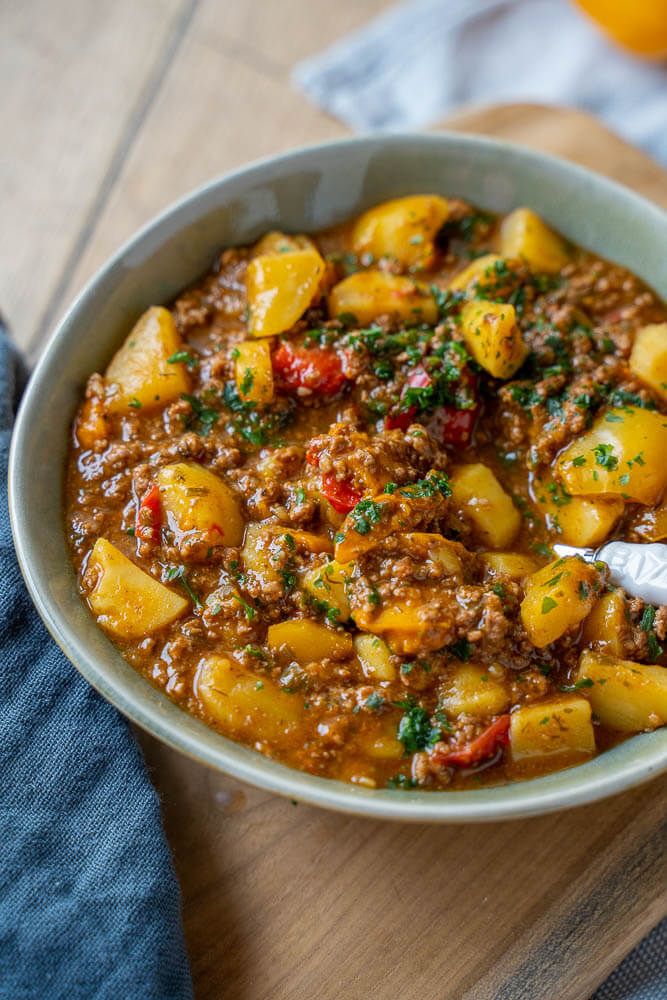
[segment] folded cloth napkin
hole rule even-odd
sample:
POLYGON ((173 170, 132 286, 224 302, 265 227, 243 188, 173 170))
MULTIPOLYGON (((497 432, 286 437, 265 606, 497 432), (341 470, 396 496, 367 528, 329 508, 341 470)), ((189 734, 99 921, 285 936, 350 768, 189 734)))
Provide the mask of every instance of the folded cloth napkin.
POLYGON ((394 6, 358 31, 295 67, 293 83, 317 104, 358 131, 398 130, 426 127, 444 116, 448 110, 465 104, 537 101, 577 106, 596 113, 620 133, 667 163, 667 66, 643 62, 609 42, 585 16, 566 0, 416 0, 394 6))
POLYGON ((125 720, 88 685, 51 640, 28 597, 15 558, 8 516, 6 484, 10 429, 26 376, 20 359, 4 333, 0 329, 0 605, 3 609, 0 618, 0 998, 9 1000, 187 1000, 193 994, 182 934, 179 889, 162 825, 158 800, 147 774, 141 753, 125 720))

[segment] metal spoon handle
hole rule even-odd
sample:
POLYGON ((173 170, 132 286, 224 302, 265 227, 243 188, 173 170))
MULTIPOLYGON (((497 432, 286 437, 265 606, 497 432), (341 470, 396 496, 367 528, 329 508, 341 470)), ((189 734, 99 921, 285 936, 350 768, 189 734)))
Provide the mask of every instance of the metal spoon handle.
POLYGON ((603 561, 608 565, 612 582, 618 586, 622 587, 629 593, 650 604, 658 606, 667 605, 667 545, 659 543, 645 544, 635 544, 617 541, 613 541, 601 547, 596 554, 597 558, 603 561))

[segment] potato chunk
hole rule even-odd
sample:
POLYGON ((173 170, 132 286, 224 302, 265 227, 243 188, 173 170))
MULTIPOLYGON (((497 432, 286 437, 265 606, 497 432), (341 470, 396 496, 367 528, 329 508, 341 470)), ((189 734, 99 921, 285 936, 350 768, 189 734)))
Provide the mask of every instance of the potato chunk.
POLYGON ((351 236, 352 249, 357 255, 370 254, 375 260, 387 256, 398 262, 403 268, 418 269, 428 269, 434 262, 434 240, 439 230, 448 217, 449 209, 447 200, 437 195, 418 195, 391 200, 373 208, 362 214, 354 224, 351 236))
POLYGON ((470 663, 465 663, 456 667, 452 675, 446 679, 438 689, 439 701, 449 715, 458 715, 464 713, 480 717, 502 713, 509 706, 511 699, 510 694, 500 679, 489 672, 489 668, 470 663))
POLYGON ((264 741, 277 746, 284 742, 300 724, 304 714, 303 697, 283 690, 267 677, 250 673, 225 657, 213 655, 206 658, 200 663, 195 681, 195 693, 212 718, 219 723, 226 734, 249 737, 256 741, 264 741))
POLYGON ((596 750, 594 731, 591 719, 591 706, 585 698, 567 695, 561 697, 522 706, 511 714, 510 733, 510 756, 512 767, 517 773, 533 770, 559 769, 582 761, 593 756, 596 750))
POLYGON ((578 681, 593 681, 590 687, 583 686, 592 708, 604 725, 621 732, 631 733, 658 728, 667 722, 667 668, 661 666, 645 665, 590 651, 585 651, 580 655, 578 681))
POLYGON ((370 729, 363 732, 357 739, 358 746, 363 754, 378 760, 400 760, 404 755, 404 745, 397 737, 398 720, 394 711, 390 714, 383 715, 376 720, 370 729))
POLYGON ((368 271, 356 272, 332 287, 329 299, 329 312, 332 319, 347 314, 354 316, 360 325, 368 325, 378 317, 386 315, 411 323, 436 323, 438 316, 438 309, 434 298, 427 286, 411 278, 378 271, 368 271))
POLYGON ((270 625, 268 629, 267 642, 270 648, 276 652, 285 647, 299 664, 306 664, 327 658, 342 659, 352 655, 353 649, 352 639, 347 634, 333 630, 322 624, 306 619, 295 619, 270 625))
POLYGON ((639 379, 650 387, 662 400, 667 401, 667 322, 647 325, 637 333, 629 361, 631 371, 639 379))
POLYGON ((317 566, 307 571, 302 580, 303 589, 317 602, 327 604, 328 612, 336 622, 347 622, 350 617, 350 603, 347 595, 346 581, 352 574, 354 567, 353 563, 341 564, 334 559, 324 565, 317 566))
POLYGON ((188 392, 189 384, 186 368, 183 362, 170 363, 169 359, 179 352, 183 346, 172 315, 168 310, 161 307, 152 307, 142 314, 123 344, 113 357, 105 373, 108 390, 106 405, 111 412, 128 413, 133 409, 157 407, 179 398, 181 393, 188 392))
POLYGON ((503 262, 503 258, 497 254, 489 253, 476 258, 452 278, 449 282, 449 289, 453 291, 465 291, 474 283, 484 284, 484 279, 487 274, 491 280, 497 264, 503 262))
POLYGON ((514 305, 473 299, 464 306, 461 313, 461 330, 467 347, 474 359, 494 377, 508 379, 514 374, 524 361, 528 353, 528 347, 524 341, 516 320, 514 305))
POLYGON ((567 631, 580 623, 591 611, 596 601, 596 586, 599 580, 599 574, 595 567, 586 563, 578 555, 555 560, 525 580, 525 597, 521 605, 521 615, 524 626, 533 645, 541 648, 556 640, 567 631))
POLYGON ((563 490, 555 483, 543 484, 536 484, 536 499, 542 515, 546 515, 548 526, 560 532, 562 541, 569 545, 585 547, 598 545, 604 542, 624 512, 625 504, 621 497, 593 497, 572 496, 563 490))
POLYGON ((237 345, 235 361, 235 380, 238 393, 242 401, 265 405, 269 403, 274 399, 274 383, 270 347, 268 342, 264 340, 245 341, 237 345))
POLYGON ((244 520, 239 501, 233 491, 216 474, 194 463, 176 463, 163 467, 158 473, 157 478, 162 506, 166 514, 169 527, 175 532, 178 544, 183 536, 193 531, 209 533, 213 543, 228 546, 239 546, 243 540, 244 520))
POLYGON ((507 215, 501 225, 501 253, 505 256, 523 258, 532 269, 539 272, 556 273, 569 263, 570 259, 566 243, 560 236, 547 226, 537 214, 528 208, 520 208, 507 215))
POLYGON ((280 254, 302 250, 312 250, 317 248, 310 238, 302 234, 289 235, 279 231, 270 231, 262 237, 253 249, 253 256, 260 256, 272 254, 280 254))
POLYGON ((503 549, 512 543, 520 528, 521 517, 512 500, 503 489, 491 469, 481 463, 457 466, 452 472, 452 501, 471 522, 480 541, 494 549, 503 549))
POLYGON ((96 542, 87 563, 86 580, 94 580, 92 587, 87 597, 90 608, 96 616, 99 624, 121 638, 130 639, 143 637, 172 622, 186 610, 189 602, 181 595, 175 593, 138 567, 106 539, 100 538, 96 542))
POLYGON ((318 293, 325 268, 324 260, 314 248, 280 253, 269 253, 253 258, 249 263, 246 278, 247 297, 250 315, 249 328, 252 335, 256 337, 270 336, 289 330, 304 313, 318 293))
POLYGON ((557 470, 568 492, 575 495, 589 495, 607 494, 619 496, 642 504, 653 505, 659 500, 667 484, 667 417, 645 409, 625 407, 610 410, 596 421, 589 432, 571 444, 558 459, 557 470))
POLYGON ((602 596, 584 621, 582 632, 582 644, 589 645, 609 655, 620 656, 623 650, 623 635, 627 627, 625 616, 625 603, 622 590, 614 590, 602 596))
POLYGON ((490 575, 503 574, 519 582, 539 569, 539 562, 531 556, 516 552, 483 552, 480 557, 490 575))
POLYGON ((396 670, 391 661, 390 650, 384 641, 374 634, 357 634, 354 640, 354 650, 359 660, 365 677, 379 682, 386 681, 394 681, 397 675, 396 670))

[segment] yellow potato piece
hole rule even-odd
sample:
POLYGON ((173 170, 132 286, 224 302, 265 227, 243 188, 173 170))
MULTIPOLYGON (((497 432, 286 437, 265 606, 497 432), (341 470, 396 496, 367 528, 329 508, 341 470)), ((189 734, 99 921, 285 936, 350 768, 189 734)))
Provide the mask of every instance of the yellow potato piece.
POLYGON ((328 605, 330 612, 337 612, 336 621, 345 622, 350 619, 350 603, 347 595, 346 581, 351 575, 354 569, 354 563, 342 564, 333 559, 324 565, 316 566, 307 571, 302 580, 303 589, 318 602, 322 602, 328 605))
POLYGON ((195 680, 195 692, 201 703, 226 734, 236 737, 243 736, 257 742, 265 742, 279 746, 287 740, 301 723, 305 712, 302 695, 285 692, 267 677, 250 673, 225 657, 214 655, 206 658, 200 663, 195 680))
POLYGON ((473 299, 464 305, 460 318, 461 324, 460 328, 467 347, 474 359, 494 377, 508 379, 516 372, 527 356, 528 350, 516 321, 514 305, 473 299))
POLYGON ((289 235, 279 231, 270 231, 262 237, 253 249, 253 256, 260 256, 264 255, 316 249, 315 245, 311 239, 303 234, 289 235))
POLYGON ((357 634, 354 640, 354 649, 363 671, 365 677, 378 682, 395 680, 397 676, 396 670, 391 661, 390 650, 384 641, 375 634, 357 634))
POLYGON ((255 340, 245 341, 237 345, 235 359, 235 379, 237 390, 241 399, 245 402, 251 402, 261 405, 266 405, 274 399, 274 385, 270 346, 266 340, 255 340))
POLYGON ((306 664, 327 658, 342 659, 353 654, 353 643, 349 635, 335 631, 322 624, 306 619, 296 619, 270 625, 268 629, 267 643, 272 650, 277 651, 285 647, 299 664, 306 664))
POLYGON ((522 706, 511 714, 510 731, 510 758, 513 770, 517 772, 532 770, 556 769, 577 763, 593 756, 596 752, 595 737, 591 717, 591 706, 585 698, 574 695, 565 695, 561 697, 522 706))
POLYGON ((524 259, 532 269, 539 272, 556 273, 569 263, 570 259, 566 243, 560 236, 547 226, 537 214, 528 208, 520 208, 507 215, 501 225, 501 252, 504 256, 524 259))
POLYGON ((585 651, 580 655, 578 677, 579 682, 589 680, 594 683, 589 687, 582 687, 594 711, 604 725, 621 732, 631 733, 658 728, 667 722, 667 667, 641 664, 592 651, 585 651))
POLYGON ((490 279, 494 279, 495 269, 495 265, 503 261, 503 257, 497 254, 489 253, 476 258, 462 270, 455 275, 449 282, 448 288, 453 291, 466 291, 473 282, 479 282, 483 287, 484 283, 484 278, 487 274, 490 279))
POLYGON ((536 484, 536 498, 541 514, 547 518, 547 526, 560 533, 562 541, 568 545, 584 547, 600 545, 606 539, 624 512, 625 504, 621 497, 606 497, 590 498, 579 496, 571 496, 559 488, 553 489, 554 484, 540 484, 536 484))
POLYGON ((439 702, 449 715, 458 715, 464 713, 479 717, 501 713, 509 706, 511 699, 510 694, 501 681, 489 673, 489 668, 471 663, 466 663, 456 667, 452 675, 445 680, 438 689, 439 702))
POLYGON ((595 589, 599 579, 598 571, 579 557, 568 557, 552 562, 525 580, 525 597, 521 605, 521 617, 530 640, 536 647, 541 648, 556 640, 567 631, 580 623, 591 611, 597 599, 595 589))
POLYGON ((166 514, 169 526, 176 534, 177 540, 192 531, 211 533, 213 542, 227 546, 238 546, 242 543, 245 524, 239 501, 233 491, 217 475, 201 466, 193 463, 176 463, 163 467, 158 473, 157 478, 162 506, 166 514))
POLYGON ((141 316, 121 347, 113 357, 105 373, 108 390, 106 405, 111 412, 128 413, 135 409, 150 409, 178 399, 181 393, 188 392, 189 382, 184 362, 169 363, 168 359, 181 350, 183 345, 170 312, 162 307, 152 307, 141 316))
POLYGON ((503 489, 491 469, 480 462, 456 467, 451 472, 452 502, 472 524, 476 534, 482 543, 494 549, 503 549, 513 542, 520 528, 521 517, 511 498, 503 489))
POLYGON ((623 635, 627 628, 627 624, 625 616, 625 603, 622 590, 615 590, 603 595, 595 605, 583 624, 581 641, 583 645, 589 645, 609 655, 620 656, 623 651, 623 635))
POLYGON ((352 274, 334 286, 329 294, 329 312, 332 319, 344 315, 353 315, 361 326, 370 325, 377 317, 387 315, 409 323, 417 324, 421 323, 434 324, 438 317, 438 309, 434 298, 428 287, 412 278, 369 270, 352 274))
POLYGON ((384 606, 379 612, 367 617, 361 610, 354 613, 355 623, 362 630, 382 635, 392 651, 398 654, 410 655, 416 653, 420 648, 430 627, 428 605, 423 603, 413 604, 406 601, 397 601, 393 604, 384 606))
POLYGON ((657 324, 652 324, 644 327, 637 333, 629 361, 630 368, 633 374, 652 389, 662 400, 667 401, 667 322, 657 324))
POLYGON ((481 554, 480 558, 491 575, 502 574, 508 576, 514 580, 521 581, 539 569, 539 562, 531 556, 522 553, 508 552, 486 552, 481 554))
POLYGON ((288 330, 293 326, 311 304, 318 293, 325 268, 324 260, 314 248, 280 253, 270 253, 253 258, 249 263, 246 278, 246 283, 249 312, 249 330, 254 337, 272 336, 288 330))
POLYGON ((587 495, 610 494, 651 506, 659 500, 667 485, 667 416, 641 408, 624 407, 610 410, 596 421, 589 432, 571 444, 560 456, 557 463, 557 471, 568 492, 575 495, 587 495))
POLYGON ((381 715, 369 731, 364 731, 357 739, 359 750, 366 756, 379 760, 401 759, 404 755, 404 747, 397 737, 398 722, 395 711, 390 714, 381 715))
POLYGON ((448 216, 449 208, 447 200, 437 195, 418 195, 391 200, 373 208, 362 214, 354 224, 351 236, 352 249, 357 255, 370 254, 376 260, 383 257, 391 258, 405 268, 418 269, 432 266, 434 253, 434 239, 448 216))
POLYGON ((188 601, 180 594, 175 593, 138 567, 106 539, 100 538, 96 542, 87 563, 86 579, 94 579, 93 587, 87 596, 88 603, 99 624, 120 638, 131 639, 144 637, 170 623, 180 616, 188 608, 188 601))

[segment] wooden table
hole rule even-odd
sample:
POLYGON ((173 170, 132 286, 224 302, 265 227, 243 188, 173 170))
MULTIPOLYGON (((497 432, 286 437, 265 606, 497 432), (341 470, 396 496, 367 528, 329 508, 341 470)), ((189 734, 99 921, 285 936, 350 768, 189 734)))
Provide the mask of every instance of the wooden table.
MULTIPOLYGON (((141 741, 163 804, 165 823, 182 886, 186 936, 199 1000, 385 1000, 584 1000, 643 934, 667 911, 663 780, 597 805, 539 819, 488 826, 444 827, 410 826, 348 818, 278 799, 198 766, 143 735, 141 741)), ((0 306, 21 344, 34 357, 69 300, 115 247, 158 209, 205 179, 255 157, 346 133, 345 128, 311 106, 288 85, 291 65, 386 7, 386 0, 339 0, 333 5, 300 0, 140 0, 98 4, 88 0, 25 0, 3 7, 0 68, 2 136, 0 262, 0 306)), ((667 176, 657 165, 579 112, 522 105, 461 113, 447 126, 509 138, 592 165, 667 205, 667 176)))

